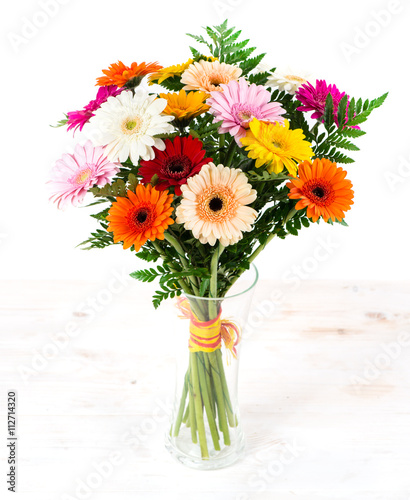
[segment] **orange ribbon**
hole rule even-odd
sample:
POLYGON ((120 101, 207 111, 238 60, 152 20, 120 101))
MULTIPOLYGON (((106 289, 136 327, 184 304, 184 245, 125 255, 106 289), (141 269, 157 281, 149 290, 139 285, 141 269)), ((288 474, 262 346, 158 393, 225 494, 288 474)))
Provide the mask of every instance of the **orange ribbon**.
POLYGON ((190 334, 188 347, 191 352, 211 352, 221 348, 221 341, 223 340, 226 348, 233 356, 236 360, 237 354, 236 347, 240 340, 240 327, 233 322, 225 319, 221 319, 221 311, 215 319, 206 322, 201 321, 192 313, 188 299, 184 297, 177 298, 177 307, 181 312, 183 318, 190 319, 190 334))

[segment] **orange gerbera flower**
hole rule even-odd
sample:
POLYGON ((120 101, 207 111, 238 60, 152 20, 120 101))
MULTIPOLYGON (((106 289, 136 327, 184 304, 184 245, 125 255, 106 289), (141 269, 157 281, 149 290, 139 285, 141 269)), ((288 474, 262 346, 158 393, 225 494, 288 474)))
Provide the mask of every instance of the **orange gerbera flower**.
POLYGON ((114 243, 122 241, 124 250, 134 245, 135 251, 138 252, 148 239, 152 241, 156 239, 164 240, 164 231, 175 221, 169 216, 174 209, 171 205, 174 196, 166 191, 159 191, 150 185, 145 186, 139 183, 135 192, 128 190, 127 197, 118 197, 111 207, 107 219, 110 223, 107 230, 114 233, 114 243))
POLYGON ((117 62, 110 65, 109 68, 102 71, 105 76, 99 77, 97 80, 97 85, 101 86, 114 85, 121 87, 125 86, 129 81, 132 86, 136 86, 145 75, 155 72, 163 68, 157 62, 151 63, 146 63, 144 62, 140 64, 133 62, 130 67, 126 66, 120 61, 117 62))
POLYGON ((347 172, 329 160, 325 159, 315 159, 312 165, 309 161, 305 161, 299 165, 298 178, 293 179, 286 184, 290 191, 287 196, 291 199, 300 199, 295 207, 298 211, 307 207, 307 216, 316 222, 321 215, 326 222, 329 218, 333 221, 337 220, 342 221, 346 211, 348 211, 353 203, 354 192, 352 189, 352 184, 349 180, 345 179, 347 172))

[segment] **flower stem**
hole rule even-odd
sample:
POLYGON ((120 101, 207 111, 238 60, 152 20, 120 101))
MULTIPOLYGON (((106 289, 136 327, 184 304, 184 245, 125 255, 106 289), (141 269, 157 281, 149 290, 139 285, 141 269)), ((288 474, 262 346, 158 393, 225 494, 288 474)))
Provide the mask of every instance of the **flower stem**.
MULTIPOLYGON (((264 243, 258 246, 254 252, 250 256, 248 259, 248 263, 252 263, 255 259, 267 245, 276 235, 278 231, 272 231, 269 235, 264 243)), ((297 210, 293 207, 288 214, 280 227, 282 227, 296 214, 297 210)), ((225 293, 227 293, 229 290, 240 277, 243 271, 239 274, 234 278, 233 278, 230 284, 225 293)))
MULTIPOLYGON (((178 254, 182 265, 186 271, 189 271, 189 266, 188 262, 185 257, 185 253, 177 239, 169 233, 164 233, 164 238, 174 247, 178 254)), ((195 277, 191 276, 189 278, 195 295, 199 295, 199 289, 196 282, 195 277)))
POLYGON ((223 156, 225 141, 225 134, 220 134, 219 137, 219 162, 220 164, 224 162, 224 154, 223 156))
POLYGON ((191 430, 191 438, 193 443, 197 443, 196 421, 195 408, 193 393, 192 378, 192 370, 191 357, 190 355, 189 368, 189 372, 190 376, 189 377, 189 419, 191 430))
POLYGON ((176 421, 174 426, 173 433, 174 436, 178 436, 183 417, 184 413, 186 399, 188 391, 188 373, 186 373, 184 381, 184 385, 181 397, 179 409, 176 421))
POLYGON ((214 383, 217 406, 219 425, 221 431, 222 431, 225 445, 230 445, 230 440, 229 431, 226 414, 225 407, 223 391, 220 376, 218 365, 215 355, 215 351, 208 353, 210 363, 212 370, 212 378, 214 383))
POLYGON ((198 366, 198 372, 201 392, 211 434, 215 450, 220 451, 219 436, 216 424, 214 410, 210 395, 208 381, 206 375, 202 353, 198 352, 196 355, 199 361, 198 366))
MULTIPOLYGON (((215 250, 212 257, 211 264, 210 297, 217 299, 218 288, 217 290, 217 278, 219 258, 223 252, 225 248, 220 242, 218 246, 215 250)), ((217 300, 209 300, 209 319, 213 319, 217 317, 218 313, 218 307, 217 300)))
POLYGON ((227 153, 225 157, 225 162, 224 166, 226 166, 230 167, 235 153, 237 144, 236 143, 235 138, 233 138, 229 147, 227 153))
POLYGON ((193 395, 195 411, 195 415, 202 458, 209 458, 209 454, 208 449, 205 431, 205 427, 204 423, 202 401, 202 395, 200 387, 198 370, 197 357, 196 352, 190 352, 190 370, 192 379, 193 389, 193 395))
POLYGON ((235 420, 233 412, 232 405, 230 397, 224 370, 222 359, 222 354, 220 348, 215 352, 218 365, 224 398, 225 407, 230 427, 235 427, 235 420))

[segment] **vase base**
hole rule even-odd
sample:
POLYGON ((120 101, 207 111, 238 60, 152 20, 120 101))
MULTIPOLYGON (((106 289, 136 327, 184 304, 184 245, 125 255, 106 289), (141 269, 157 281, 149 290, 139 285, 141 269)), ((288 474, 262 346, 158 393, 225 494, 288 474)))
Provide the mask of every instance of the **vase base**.
POLYGON ((234 445, 226 446, 220 451, 216 451, 210 452, 210 457, 207 459, 201 458, 198 452, 198 445, 194 445, 187 440, 185 443, 178 442, 178 447, 175 443, 175 438, 171 437, 167 432, 165 439, 165 446, 167 450, 176 461, 188 467, 198 470, 215 470, 224 468, 229 466, 236 462, 243 454, 245 447, 245 443, 243 434, 236 441, 234 445))

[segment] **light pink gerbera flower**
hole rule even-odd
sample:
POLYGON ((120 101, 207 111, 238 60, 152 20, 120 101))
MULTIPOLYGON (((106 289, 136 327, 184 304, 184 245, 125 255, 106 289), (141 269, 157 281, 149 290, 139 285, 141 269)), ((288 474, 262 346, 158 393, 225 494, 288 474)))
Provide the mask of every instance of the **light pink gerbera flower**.
POLYGON ((209 111, 215 116, 213 123, 223 121, 219 130, 220 134, 229 132, 235 139, 238 145, 242 147, 241 139, 246 136, 246 132, 252 119, 256 118, 260 121, 276 122, 283 125, 285 119, 281 116, 285 111, 278 102, 269 102, 271 94, 263 86, 259 86, 255 84, 248 85, 245 78, 240 78, 239 82, 233 81, 221 85, 222 92, 215 91, 211 92, 211 97, 206 101, 211 107, 209 111))
POLYGON ((217 61, 218 60, 210 62, 208 61, 200 60, 199 62, 195 62, 188 67, 181 75, 181 83, 186 85, 182 88, 185 90, 200 90, 209 93, 213 91, 222 91, 221 84, 226 84, 232 80, 236 80, 242 75, 242 70, 238 67, 217 61))
POLYGON ((75 148, 74 154, 65 154, 56 163, 51 173, 51 178, 48 182, 51 188, 52 193, 50 200, 57 203, 57 208, 63 208, 70 203, 75 206, 82 202, 88 190, 95 185, 100 186, 105 186, 119 170, 120 164, 111 162, 106 158, 103 147, 93 147, 91 141, 87 141, 84 147, 78 144, 75 148))

